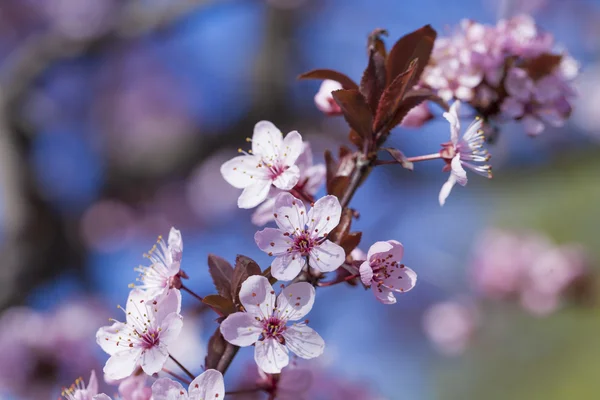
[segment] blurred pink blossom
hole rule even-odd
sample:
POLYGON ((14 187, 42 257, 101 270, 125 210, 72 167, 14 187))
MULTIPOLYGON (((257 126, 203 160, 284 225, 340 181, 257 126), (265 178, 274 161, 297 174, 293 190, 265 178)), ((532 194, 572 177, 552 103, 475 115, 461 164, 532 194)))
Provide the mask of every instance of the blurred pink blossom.
POLYGON ((424 125, 425 123, 434 118, 434 117, 430 110, 427 102, 424 102, 411 109, 401 122, 401 126, 405 128, 418 128, 424 125))
POLYGON ((342 86, 339 82, 331 80, 324 80, 314 98, 315 103, 318 109, 324 113, 331 116, 336 115, 341 115, 342 113, 341 108, 334 99, 331 93, 334 91, 342 89, 342 86))
POLYGON ((450 300, 435 304, 426 310, 423 317, 423 327, 426 334, 436 348, 442 353, 448 355, 458 355, 464 352, 470 343, 477 326, 478 315, 476 309, 471 302, 450 300))

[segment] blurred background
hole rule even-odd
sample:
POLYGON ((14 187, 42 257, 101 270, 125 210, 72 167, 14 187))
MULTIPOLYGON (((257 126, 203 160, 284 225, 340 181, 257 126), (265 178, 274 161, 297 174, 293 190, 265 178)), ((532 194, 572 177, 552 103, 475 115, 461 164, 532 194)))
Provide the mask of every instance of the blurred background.
MULTIPOLYGON (((447 176, 441 173, 442 162, 419 163, 413 173, 391 165, 375 170, 352 203, 362 216, 354 227, 364 231, 362 250, 377 240, 397 239, 405 245, 405 262, 419 274, 418 286, 392 306, 380 305, 368 291, 341 285, 320 290, 309 320, 327 342, 326 354, 314 364, 320 372, 311 398, 334 399, 600 399, 600 310, 591 295, 583 302, 567 301, 551 313, 530 313, 516 302, 483 300, 473 289, 469 271, 481 238, 492 227, 542 234, 555 244, 574 243, 583 248, 590 273, 587 293, 595 291, 593 272, 600 258, 600 0, 464 0, 460 1, 320 0, 0 0, 0 368, 0 399, 54 399, 80 375, 87 381, 91 368, 100 373, 106 357, 95 344, 95 332, 110 316, 119 317, 115 305, 124 303, 143 253, 173 225, 182 231, 184 244, 183 268, 191 278, 188 285, 202 295, 213 291, 205 262, 211 252, 233 261, 238 253, 254 258, 265 269, 270 259, 255 246, 249 211, 236 209, 237 191, 220 178, 219 166, 234 156, 259 119, 271 120, 284 132, 299 130, 320 162, 324 150, 346 143, 347 127, 341 118, 325 118, 313 104, 319 82, 295 80, 298 74, 314 68, 335 68, 358 80, 366 64, 366 36, 377 26, 390 30, 390 46, 398 37, 429 22, 441 35, 450 34, 464 17, 493 25, 499 19, 527 12, 582 64, 574 113, 564 128, 549 128, 537 138, 528 138, 518 124, 505 124, 491 150, 494 180, 472 178, 466 188, 456 187, 443 209, 436 198, 447 176), (464 348, 449 355, 438 352, 423 331, 423 315, 433 303, 459 298, 478 305, 464 348)), ((201 314, 193 300, 184 295, 186 324, 179 359, 194 372, 201 372, 206 342, 216 327, 212 315, 201 314)), ((433 153, 448 139, 448 125, 438 116, 421 130, 397 129, 389 140, 409 156, 433 153)), ((233 387, 249 367, 253 352, 242 350, 225 379, 233 387)), ((511 247, 493 257, 511 256, 511 247)))

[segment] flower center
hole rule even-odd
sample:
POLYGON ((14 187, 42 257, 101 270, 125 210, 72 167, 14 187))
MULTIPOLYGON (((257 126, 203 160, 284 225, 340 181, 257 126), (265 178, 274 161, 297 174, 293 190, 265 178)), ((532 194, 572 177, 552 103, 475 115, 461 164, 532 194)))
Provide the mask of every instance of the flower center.
POLYGON ((147 349, 149 349, 153 347, 158 345, 160 341, 159 337, 159 333, 156 331, 152 330, 146 332, 141 335, 140 334, 141 344, 142 348, 147 349))
POLYGON ((386 258, 376 259, 372 262, 372 268, 374 272, 373 276, 373 280, 379 283, 391 277, 391 272, 399 267, 403 269, 404 265, 400 264, 395 260, 392 259, 393 255, 388 255, 386 258))
POLYGON ((263 320, 263 339, 267 339, 271 338, 275 339, 281 343, 285 343, 285 339, 282 336, 286 329, 285 321, 273 316, 263 320))
POLYGON ((294 241, 293 248, 290 250, 292 251, 301 253, 304 256, 308 255, 315 244, 313 239, 306 233, 302 233, 294 237, 294 241))

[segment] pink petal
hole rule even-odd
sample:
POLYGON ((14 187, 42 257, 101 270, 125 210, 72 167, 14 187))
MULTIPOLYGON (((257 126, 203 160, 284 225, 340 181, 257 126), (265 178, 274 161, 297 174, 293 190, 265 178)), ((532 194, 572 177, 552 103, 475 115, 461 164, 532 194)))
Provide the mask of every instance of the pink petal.
POLYGON ((147 308, 150 312, 150 314, 154 314, 157 321, 162 322, 166 318, 172 313, 179 314, 181 310, 181 294, 179 290, 172 290, 165 292, 161 297, 156 298, 157 304, 154 306, 149 304, 147 308), (158 310, 155 313, 154 310, 158 310))
POLYGON ((376 285, 372 285, 372 287, 371 288, 377 300, 384 304, 394 304, 396 303, 396 299, 393 292, 385 287, 376 285))
POLYGON ((254 155, 265 157, 273 157, 279 155, 280 150, 282 147, 283 136, 280 130, 270 121, 260 121, 255 125, 252 140, 252 151, 254 155))
POLYGON ((374 257, 381 257, 378 255, 386 253, 384 254, 386 254, 393 248, 393 244, 388 242, 389 241, 379 241, 377 242, 376 242, 369 248, 367 256, 367 261, 372 262, 374 257))
POLYGON ((392 247, 389 252, 392 256, 395 261, 400 262, 403 257, 404 251, 404 249, 403 244, 395 240, 388 240, 388 242, 392 247))
POLYGON ((446 183, 444 183, 440 191, 439 196, 439 200, 440 206, 443 206, 452 189, 456 182, 456 179, 454 174, 450 174, 450 175, 446 183))
POLYGON ((299 274, 306 263, 306 259, 297 252, 293 252, 282 256, 276 257, 271 264, 271 274, 277 279, 281 281, 289 281, 294 279, 299 274))
POLYGON ((136 368, 141 355, 141 349, 137 348, 131 348, 116 353, 111 356, 105 365, 103 371, 110 379, 118 380, 126 378, 132 374, 136 368))
POLYGON ((258 367, 266 373, 273 374, 280 373, 282 369, 289 364, 289 360, 288 349, 275 340, 271 338, 256 343, 254 357, 258 367))
POLYGON ((509 118, 518 118, 522 116, 524 112, 524 107, 523 103, 514 97, 508 97, 501 103, 501 110, 502 114, 509 118))
POLYGON ((300 178, 300 171, 297 165, 291 165, 290 167, 276 177, 272 182, 274 186, 282 190, 291 190, 298 182, 300 178))
POLYGON ((238 156, 222 164, 220 171, 224 179, 232 186, 239 189, 243 189, 254 184, 257 179, 266 177, 266 169, 257 167, 260 163, 259 159, 253 155, 241 155, 243 156, 238 156))
POLYGON ((417 274, 411 269, 405 266, 406 267, 388 268, 387 270, 389 277, 384 279, 383 284, 385 287, 393 291, 400 292, 407 292, 411 290, 416 284, 417 278, 417 274))
MULTIPOLYGON (((140 289, 134 289, 130 291, 127 301, 125 309, 126 309, 126 319, 128 325, 133 325, 137 323, 139 319, 141 319, 143 314, 147 313, 148 308, 152 304, 147 304, 146 302, 148 299, 148 294, 144 291, 140 289)), ((151 313, 154 308, 150 307, 151 313)))
POLYGON ((289 132, 283 140, 283 151, 280 153, 284 161, 285 165, 291 166, 295 164, 298 158, 303 151, 304 147, 301 135, 297 131, 289 132))
POLYGON ((109 396, 103 393, 95 396, 93 396, 92 400, 112 400, 109 396))
POLYGON ((460 184, 461 186, 465 186, 467 183, 467 175, 465 170, 462 165, 460 158, 460 154, 458 154, 452 159, 451 164, 451 174, 455 176, 456 182, 460 184))
POLYGON ((283 289, 277 299, 277 315, 282 319, 292 321, 296 321, 302 319, 305 315, 309 313, 313 306, 315 298, 315 290, 313 286, 306 282, 301 282, 292 284, 283 289))
MULTIPOLYGON (((222 334, 226 341, 234 345, 242 347, 249 346, 258 341, 262 331, 262 327, 259 321, 251 314, 244 312, 237 312, 232 314, 231 314, 221 323, 220 328, 222 334)), ((267 318, 269 315, 265 315, 267 318)))
POLYGON ((181 256, 183 249, 182 236, 180 231, 172 227, 169 233, 168 242, 168 247, 172 257, 173 261, 180 262, 181 260, 181 256))
POLYGON ((272 314, 276 299, 273 288, 269 282, 269 280, 263 276, 255 275, 246 279, 242 284, 239 294, 240 301, 249 315, 253 317, 264 318, 272 314))
MULTIPOLYGON (((264 202, 257 207, 251 217, 251 222, 255 225, 259 226, 263 226, 269 222, 274 220, 273 211, 275 202, 274 198, 267 198, 264 202)), ((269 197, 270 197, 273 190, 279 190, 272 187, 270 191, 269 197)))
POLYGON ((182 329, 183 325, 183 317, 179 314, 175 313, 171 313, 164 319, 161 325, 160 338, 160 343, 165 344, 166 346, 170 345, 175 342, 178 338, 182 329))
POLYGON ((322 272, 330 272, 335 270, 344 263, 346 255, 344 249, 340 246, 328 240, 315 247, 310 251, 309 258, 309 265, 316 270, 322 272))
POLYGON ((529 135, 535 136, 541 133, 545 128, 543 123, 538 119, 532 116, 527 116, 522 119, 522 120, 526 133, 529 135))
POLYGON ((277 226, 283 231, 291 234, 304 229, 307 222, 307 214, 303 202, 287 192, 282 192, 275 199, 274 213, 277 226))
POLYGON ((116 343, 120 341, 121 332, 126 329, 126 324, 120 322, 116 322, 109 326, 101 327, 96 334, 96 342, 107 354, 112 355, 120 351, 122 351, 122 347, 116 345, 116 343))
POLYGON ((142 351, 140 365, 145 373, 149 375, 155 374, 162 370, 163 367, 168 358, 168 352, 165 345, 159 344, 160 345, 154 346, 149 349, 142 351))
POLYGON ((225 395, 225 391, 223 375, 219 371, 212 369, 208 369, 192 381, 189 387, 189 400, 204 400, 223 399, 225 395))
POLYGON ((98 392, 98 382, 95 371, 93 369, 92 371, 86 388, 88 396, 93 396, 97 394, 98 392))
POLYGON ((305 141, 303 143, 302 151, 299 156, 295 163, 300 169, 302 173, 313 165, 313 156, 310 143, 305 141))
POLYGON ((308 214, 308 219, 307 228, 311 236, 315 237, 319 236, 321 237, 326 235, 332 231, 339 223, 342 209, 338 199, 336 196, 329 195, 321 198, 316 202, 308 214))
POLYGON ((282 395, 301 395, 309 390, 313 381, 313 377, 311 371, 307 369, 295 368, 291 366, 284 370, 280 376, 277 393, 278 397, 282 395))
POLYGON ((288 249, 293 246, 293 240, 288 236, 284 236, 281 230, 273 228, 266 228, 255 233, 254 239, 257 245, 262 251, 267 253, 270 255, 279 256, 287 254, 288 249))
POLYGON ((286 341, 286 345, 288 349, 298 356, 304 359, 311 359, 319 356, 323 353, 325 346, 325 342, 318 333, 308 326, 304 324, 295 324, 288 327, 284 334, 283 334, 286 341))
POLYGON ((326 168, 324 164, 318 164, 313 166, 312 166, 305 171, 304 176, 307 180, 307 181, 304 187, 305 191, 309 193, 314 195, 318 191, 325 181, 326 172, 326 168))
POLYGON ((458 142, 460 130, 460 120, 458 115, 460 107, 460 101, 458 100, 451 105, 449 112, 445 112, 443 115, 446 120, 450 123, 451 135, 451 140, 454 145, 458 142))
POLYGON ((363 284, 367 286, 371 285, 372 280, 373 276, 373 271, 369 263, 369 262, 366 261, 361 264, 360 269, 361 280, 363 284))
POLYGON ((180 400, 188 399, 188 395, 186 390, 180 383, 168 378, 160 378, 156 380, 152 386, 152 396, 153 400, 175 400, 182 399, 180 400))
POLYGON ((253 184, 245 188, 239 198, 237 203, 239 208, 248 209, 253 208, 260 204, 267 198, 269 191, 271 187, 271 181, 264 179, 259 179, 255 177, 253 184))

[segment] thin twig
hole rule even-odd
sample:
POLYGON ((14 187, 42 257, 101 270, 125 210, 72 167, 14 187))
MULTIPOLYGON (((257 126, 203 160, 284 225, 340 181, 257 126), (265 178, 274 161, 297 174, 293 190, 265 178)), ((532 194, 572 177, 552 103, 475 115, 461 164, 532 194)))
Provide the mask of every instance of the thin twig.
POLYGON ((169 357, 185 374, 193 380, 196 377, 186 368, 177 360, 170 354, 169 353, 169 357))

